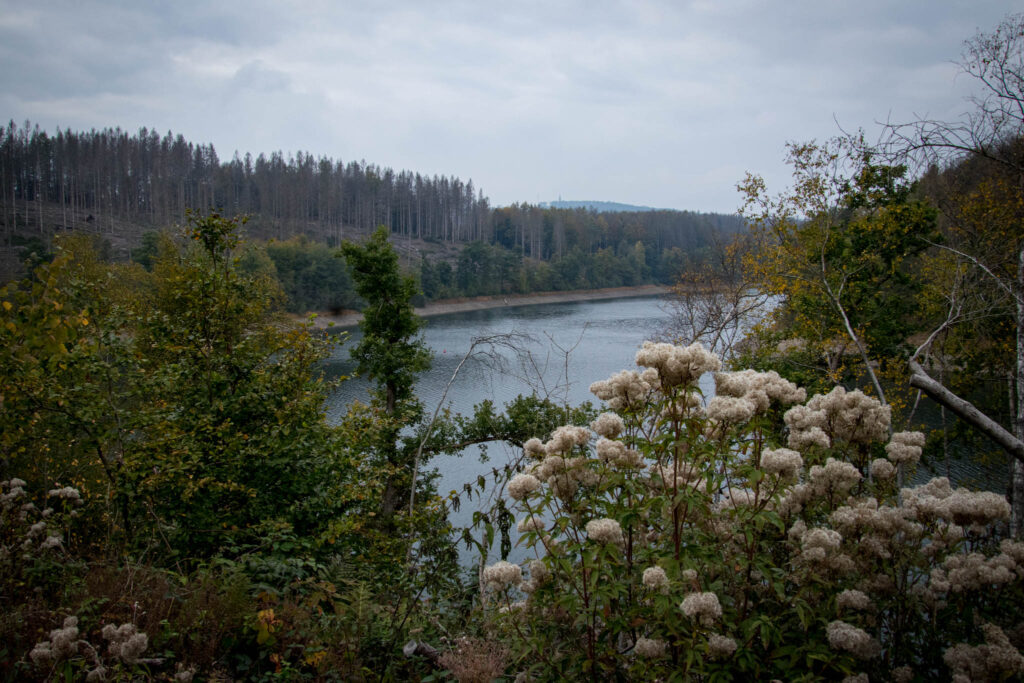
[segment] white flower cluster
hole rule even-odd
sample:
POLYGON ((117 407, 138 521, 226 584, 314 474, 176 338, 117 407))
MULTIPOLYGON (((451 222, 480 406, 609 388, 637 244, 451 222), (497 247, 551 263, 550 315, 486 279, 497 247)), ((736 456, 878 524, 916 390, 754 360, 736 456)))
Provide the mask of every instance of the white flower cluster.
POLYGON ((721 497, 714 506, 714 509, 719 512, 727 510, 758 505, 757 496, 754 491, 747 489, 730 488, 722 493, 721 497))
POLYGON ((757 410, 757 405, 746 398, 723 396, 715 396, 709 402, 706 409, 707 417, 719 423, 740 424, 750 420, 757 410))
POLYGON ((699 469, 690 463, 677 461, 674 465, 653 463, 647 468, 652 478, 651 482, 655 488, 661 488, 665 490, 682 489, 691 482, 698 481, 697 488, 701 489, 700 484, 704 483, 699 469))
POLYGON ((827 458, 825 466, 812 466, 809 473, 809 480, 813 495, 822 496, 830 495, 836 497, 845 495, 861 480, 862 476, 855 466, 849 463, 831 458, 827 458))
POLYGON ((776 476, 785 481, 795 480, 803 466, 803 459, 799 452, 785 448, 767 449, 762 453, 760 464, 765 473, 776 476))
POLYGON ((722 616, 722 609, 717 595, 712 592, 694 592, 685 596, 679 607, 687 617, 696 621, 705 626, 711 625, 722 616))
POLYGON ((586 525, 586 531, 587 537, 591 540, 599 543, 621 545, 624 541, 621 525, 615 520, 607 518, 590 520, 586 525))
POLYGON ((947 477, 935 478, 923 486, 902 489, 903 507, 912 510, 918 520, 928 522, 938 519, 944 519, 960 526, 970 527, 980 533, 985 531, 988 525, 1009 519, 1010 507, 1006 497, 992 492, 975 492, 960 488, 953 490, 947 477))
POLYGON ((894 432, 885 448, 889 460, 896 465, 914 465, 919 461, 926 438, 923 433, 915 431, 894 432))
MULTIPOLYGON (((0 494, 0 511, 4 517, 4 524, 10 524, 12 528, 24 528, 24 533, 20 542, 20 550, 24 553, 23 557, 30 557, 33 550, 58 550, 63 548, 64 537, 59 531, 51 532, 48 528, 47 520, 53 516, 54 509, 48 507, 40 511, 31 501, 20 502, 27 497, 25 490, 26 482, 18 478, 14 478, 0 482, 0 491, 7 491, 0 494), (28 523, 31 513, 38 520, 30 524, 26 528, 12 522, 28 523)), ((61 489, 55 489, 49 492, 49 497, 65 498, 77 507, 83 503, 78 490, 72 487, 66 487, 61 489)), ((0 559, 8 559, 15 550, 14 546, 0 545, 0 559)), ((76 516, 78 511, 72 510, 70 514, 76 516)))
POLYGON ((696 392, 688 392, 670 401, 666 401, 660 412, 660 417, 665 420, 681 420, 689 417, 696 418, 700 418, 705 416, 703 401, 696 392))
POLYGON ((816 527, 805 531, 800 537, 801 551, 797 559, 800 562, 818 569, 830 569, 842 572, 849 572, 853 567, 853 562, 849 556, 841 552, 842 535, 831 529, 816 527))
POLYGON ((872 461, 870 465, 870 472, 872 479, 880 481, 888 481, 895 477, 896 473, 896 467, 888 460, 879 458, 872 461))
POLYGON ((503 590, 508 587, 518 587, 522 582, 522 570, 520 566, 506 561, 500 561, 488 566, 484 569, 482 578, 485 587, 498 591, 503 590))
POLYGON ((9 480, 0 482, 0 491, 7 489, 5 493, 0 493, 0 508, 7 510, 12 510, 19 505, 18 500, 26 495, 24 489, 26 482, 18 478, 13 478, 9 480))
POLYGON ((543 443, 540 439, 535 437, 527 440, 524 444, 524 452, 527 457, 534 459, 541 459, 546 456, 543 443))
POLYGON ((713 372, 720 369, 721 362, 718 356, 708 351, 698 342, 685 347, 680 347, 669 344, 646 341, 636 355, 636 362, 639 366, 656 369, 659 380, 663 389, 692 383, 706 372, 713 372))
POLYGON ((958 644, 946 650, 943 656, 944 663, 954 672, 954 681, 991 681, 1017 679, 1024 673, 1024 657, 1011 643, 1008 637, 998 626, 991 624, 984 624, 982 628, 985 638, 985 645, 971 646, 965 643, 958 644))
POLYGON ((531 468, 530 473, 537 480, 548 484, 555 495, 564 500, 569 500, 576 492, 580 484, 593 486, 599 482, 599 475, 593 470, 587 467, 587 458, 582 456, 567 458, 557 455, 549 455, 542 461, 531 468))
POLYGON ((543 520, 535 516, 530 515, 521 520, 517 524, 517 529, 520 533, 537 532, 542 532, 547 528, 543 520))
POLYGON ((53 489, 48 492, 48 497, 54 497, 71 501, 81 501, 80 492, 76 489, 69 486, 57 489, 53 489))
POLYGON ((769 406, 771 400, 783 405, 801 403, 806 400, 806 391, 789 381, 784 379, 775 371, 763 372, 752 370, 744 370, 730 373, 719 373, 715 374, 716 388, 716 395, 744 398, 755 404, 758 413, 764 412, 769 406))
POLYGON ((543 445, 546 455, 567 455, 575 446, 585 446, 589 441, 591 436, 589 431, 584 427, 568 425, 559 427, 552 433, 549 441, 543 445))
POLYGON ((824 466, 812 466, 809 472, 807 483, 793 486, 779 503, 776 509, 783 515, 795 514, 800 512, 805 504, 816 498, 829 498, 834 501, 843 499, 862 478, 860 472, 852 464, 829 457, 824 466))
POLYGON ((829 643, 832 649, 846 651, 861 659, 869 659, 878 655, 881 649, 880 644, 876 641, 866 632, 859 628, 839 620, 830 623, 827 627, 826 632, 829 643))
POLYGON ((881 441, 886 438, 891 421, 891 408, 857 390, 848 392, 842 387, 836 387, 826 395, 817 394, 804 406, 795 406, 786 412, 784 419, 790 430, 788 443, 793 449, 804 450, 814 445, 828 447, 835 440, 864 444, 881 441))
POLYGON ((521 500, 540 488, 542 482, 531 474, 518 474, 510 480, 507 486, 508 493, 514 500, 521 500))
POLYGON ((737 650, 737 643, 732 638, 719 634, 711 634, 708 640, 708 651, 711 659, 725 659, 731 656, 737 650))
POLYGON ((107 624, 102 630, 103 637, 110 642, 108 647, 111 654, 127 664, 136 664, 148 646, 148 638, 146 634, 138 631, 133 623, 126 623, 116 627, 112 624, 107 624))
MULTIPOLYGON (((830 516, 830 521, 841 533, 851 538, 857 538, 863 549, 872 552, 872 542, 880 542, 888 546, 895 544, 915 543, 921 539, 924 533, 924 526, 915 520, 912 512, 903 508, 881 505, 874 498, 865 498, 850 502, 846 505, 838 507, 830 516)), ((873 552, 876 557, 889 558, 889 553, 873 552)))
POLYGON ((65 619, 61 628, 50 631, 49 640, 38 642, 29 654, 30 658, 36 666, 49 666, 56 662, 68 659, 77 654, 79 638, 78 619, 74 615, 65 619))
POLYGON ((942 567, 933 569, 929 578, 929 587, 936 598, 945 593, 958 593, 975 590, 984 590, 1008 584, 1020 578, 1024 578, 1024 570, 1010 555, 1003 553, 990 557, 977 553, 963 554, 951 554, 945 560, 942 567))
POLYGON ((894 683, 911 683, 914 678, 914 670, 909 666, 903 666, 893 669, 890 673, 890 680, 894 683))
POLYGON ((620 412, 629 408, 640 406, 645 402, 653 387, 636 372, 623 370, 608 379, 595 382, 590 385, 589 391, 605 402, 612 411, 620 412))
POLYGON ((532 593, 550 578, 550 572, 542 560, 536 559, 529 562, 529 567, 530 577, 529 581, 524 581, 520 586, 521 590, 528 593, 532 593))
POLYGON ((848 589, 841 592, 837 597, 836 604, 840 611, 847 610, 868 611, 872 609, 872 603, 870 599, 866 594, 859 590, 853 589, 848 589))
POLYGON ((642 454, 638 450, 628 449, 623 442, 601 437, 596 444, 596 452, 599 459, 612 466, 621 469, 638 469, 644 466, 642 454))
POLYGON ((1011 557, 1019 564, 1024 564, 1024 542, 1011 539, 1003 539, 1000 544, 1000 550, 1005 554, 1011 557))
POLYGON ((669 583, 667 575, 663 568, 656 566, 645 568, 642 577, 642 583, 647 589, 664 593, 668 591, 669 583))
POLYGON ((600 414, 596 421, 591 422, 591 429, 600 436, 609 439, 616 439, 625 429, 625 425, 623 420, 619 415, 609 412, 600 414))
POLYGON ((634 647, 634 652, 639 656, 648 659, 654 659, 663 657, 667 649, 666 645, 663 641, 644 637, 641 637, 636 640, 634 647))
POLYGON ((48 549, 57 549, 63 547, 63 537, 59 534, 50 534, 40 544, 40 548, 45 550, 48 549))

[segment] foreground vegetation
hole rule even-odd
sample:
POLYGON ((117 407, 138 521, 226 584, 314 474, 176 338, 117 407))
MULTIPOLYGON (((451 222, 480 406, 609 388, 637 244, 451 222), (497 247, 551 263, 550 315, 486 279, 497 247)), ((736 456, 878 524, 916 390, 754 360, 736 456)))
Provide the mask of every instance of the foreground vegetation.
MULTIPOLYGON (((355 404, 337 426, 325 423, 320 365, 330 340, 283 317, 280 274, 269 251, 241 241, 239 222, 215 214, 191 215, 183 235, 154 238, 145 263, 106 263, 82 235, 59 239, 54 258, 0 291, 0 670, 6 680, 709 680, 1010 680, 1024 677, 1022 495, 972 491, 939 477, 917 486, 906 485, 934 439, 909 428, 917 386, 953 411, 963 408, 949 396, 980 375, 998 376, 1002 392, 966 393, 981 408, 962 420, 1020 462, 1023 364, 1022 125, 1011 111, 974 132, 993 143, 963 147, 915 179, 905 157, 855 141, 792 147, 795 188, 775 197, 752 175, 743 185, 753 232, 680 292, 692 297, 685 344, 644 343, 630 369, 590 386, 605 411, 556 405, 535 395, 460 417, 426 410, 412 392, 414 377, 431 363, 411 309, 418 282, 401 269, 386 226, 335 254, 367 308, 353 359, 376 387, 369 405, 355 404), (435 492, 428 460, 486 440, 511 443, 522 457, 446 498, 435 492), (465 531, 451 528, 448 511, 486 496, 491 502, 465 531), (773 313, 735 345, 739 319, 767 297, 773 313), (482 558, 478 572, 459 568, 456 542, 464 542, 482 558), (699 336, 727 354, 734 371, 724 373, 722 357, 689 340, 699 336), (715 397, 704 396, 699 379, 714 372, 715 397), (516 541, 529 559, 507 562, 516 541)), ((1024 18, 1016 17, 970 43, 965 69, 990 69, 994 54, 1019 75, 1024 18)), ((936 150, 935 129, 925 122, 893 133, 917 137, 921 150, 936 150)), ((1008 99, 1024 102, 1019 80, 1008 99)))
POLYGON ((371 406, 354 406, 340 427, 327 426, 319 410, 324 393, 312 369, 324 351, 322 339, 268 317, 271 283, 238 272, 232 223, 214 216, 193 219, 189 245, 167 244, 153 272, 98 263, 75 241, 34 279, 4 292, 4 450, 2 571, 4 670, 6 678, 193 679, 437 680, 443 670, 462 681, 523 674, 531 680, 830 678, 857 675, 896 680, 928 680, 954 674, 987 681, 1024 674, 1015 614, 1024 604, 1024 545, 1004 537, 1010 508, 1003 496, 956 489, 945 479, 902 490, 896 482, 920 458, 923 434, 891 431, 891 409, 857 391, 835 390, 812 397, 775 373, 718 373, 715 398, 701 396, 699 377, 722 366, 704 347, 647 343, 637 356, 642 372, 622 372, 590 388, 609 410, 598 417, 523 399, 498 416, 489 407, 421 434, 415 451, 399 428, 420 423, 421 411, 409 390, 412 373, 427 362, 408 309, 413 282, 399 274, 384 231, 345 254, 376 304, 356 357, 380 389, 371 406), (460 576, 443 502, 426 481, 414 482, 420 456, 486 437, 522 444, 524 459, 491 482, 507 493, 470 537, 481 552, 509 553, 512 523, 533 559, 525 567, 500 560, 471 577, 460 576))

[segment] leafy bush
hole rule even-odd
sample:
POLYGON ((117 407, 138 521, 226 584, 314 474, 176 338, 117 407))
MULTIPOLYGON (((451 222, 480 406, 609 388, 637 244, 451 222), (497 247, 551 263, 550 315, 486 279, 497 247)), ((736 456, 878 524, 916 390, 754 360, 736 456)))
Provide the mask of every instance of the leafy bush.
POLYGON ((929 680, 948 675, 993 680, 1024 674, 1016 615, 1024 603, 1024 543, 1001 538, 1010 509, 1002 495, 952 488, 946 478, 899 490, 898 471, 915 466, 924 436, 910 432, 891 434, 889 410, 861 392, 838 389, 812 398, 777 374, 750 371, 716 374, 717 395, 705 402, 697 381, 704 372, 719 370, 719 360, 697 344, 684 348, 647 342, 636 358, 643 371, 625 371, 590 387, 611 408, 587 428, 567 426, 555 430, 546 443, 532 438, 523 448, 530 463, 507 483, 524 543, 535 558, 522 566, 501 561, 480 572, 484 598, 478 624, 486 636, 509 647, 514 668, 535 680, 579 678, 646 680, 808 680, 869 675, 872 680, 929 680))

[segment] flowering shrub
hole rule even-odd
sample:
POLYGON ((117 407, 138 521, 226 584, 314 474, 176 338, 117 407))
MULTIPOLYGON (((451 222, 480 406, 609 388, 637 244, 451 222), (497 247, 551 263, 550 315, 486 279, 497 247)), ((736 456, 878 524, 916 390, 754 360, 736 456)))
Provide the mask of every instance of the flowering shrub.
POLYGON ((48 492, 41 508, 31 498, 25 480, 13 478, 0 482, 0 589, 5 596, 20 594, 29 591, 44 593, 60 592, 70 557, 66 548, 71 542, 71 525, 83 503, 79 491, 72 487, 55 488, 48 492))
POLYGON ((916 433, 890 433, 890 411, 868 395, 840 388, 812 397, 775 373, 741 372, 715 374, 717 396, 706 401, 697 383, 702 374, 719 370, 720 360, 697 344, 685 348, 647 342, 636 356, 640 371, 624 371, 590 388, 610 409, 587 428, 567 426, 525 444, 525 467, 507 485, 523 542, 534 557, 522 568, 504 561, 482 570, 486 624, 509 648, 520 673, 534 681, 581 676, 637 680, 716 679, 781 679, 920 680, 938 677, 980 680, 1024 675, 1017 611, 1023 605, 1024 543, 1000 538, 1010 507, 1002 496, 953 488, 946 478, 900 490, 896 475, 917 463, 924 437, 916 433))

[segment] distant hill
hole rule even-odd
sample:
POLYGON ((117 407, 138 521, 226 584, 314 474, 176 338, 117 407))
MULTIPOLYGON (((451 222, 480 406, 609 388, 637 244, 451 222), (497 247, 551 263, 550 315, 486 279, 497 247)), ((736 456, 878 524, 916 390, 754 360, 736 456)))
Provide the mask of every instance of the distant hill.
POLYGON ((644 206, 633 205, 615 202, 603 201, 577 201, 559 200, 547 203, 545 206, 557 209, 574 209, 581 208, 595 211, 601 213, 634 212, 643 212, 667 210, 644 206))

